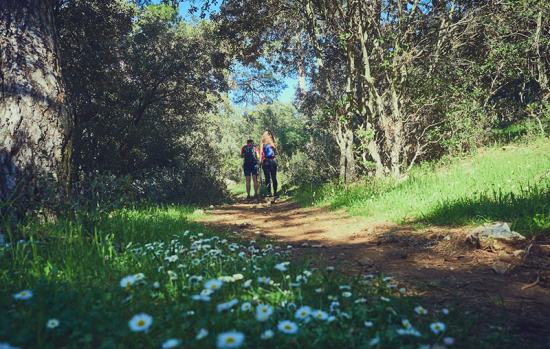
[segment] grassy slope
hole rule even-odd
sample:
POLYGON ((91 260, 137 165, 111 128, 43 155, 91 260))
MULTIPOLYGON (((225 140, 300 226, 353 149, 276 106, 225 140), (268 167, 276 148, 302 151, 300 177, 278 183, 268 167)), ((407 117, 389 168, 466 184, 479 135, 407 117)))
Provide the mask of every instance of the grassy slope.
POLYGON ((448 224, 453 225, 476 224, 482 222, 505 221, 514 223, 512 228, 524 233, 550 232, 550 144, 546 138, 532 144, 512 146, 503 148, 485 149, 475 156, 443 167, 435 168, 427 166, 416 168, 409 174, 410 178, 398 184, 382 181, 373 181, 344 188, 340 186, 328 185, 301 193, 297 198, 303 204, 328 205, 334 209, 346 209, 350 214, 390 220, 397 222, 423 222, 431 224, 448 224))

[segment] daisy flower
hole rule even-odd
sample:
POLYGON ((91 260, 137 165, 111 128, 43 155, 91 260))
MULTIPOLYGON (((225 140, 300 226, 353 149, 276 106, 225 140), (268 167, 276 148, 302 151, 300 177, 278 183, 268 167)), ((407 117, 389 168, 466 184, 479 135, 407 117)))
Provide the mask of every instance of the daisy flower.
POLYGON ((30 299, 33 295, 32 291, 28 290, 24 290, 14 295, 14 299, 19 300, 25 300, 30 299))
POLYGON ((169 349, 177 347, 181 342, 181 340, 175 339, 170 339, 168 340, 162 344, 162 349, 169 349))
POLYGON ((327 298, 332 301, 338 300, 337 299, 337 297, 331 295, 330 294, 327 298))
POLYGON ((391 280, 393 278, 391 277, 386 277, 382 280, 385 282, 387 282, 391 280))
POLYGON ((213 291, 209 289, 205 289, 201 291, 200 295, 205 296, 210 296, 213 292, 213 291))
POLYGON ((268 277, 264 276, 262 277, 258 277, 257 280, 258 283, 262 283, 267 285, 271 279, 268 277))
POLYGON ((203 278, 201 277, 203 276, 198 276, 192 275, 194 276, 189 277, 189 282, 192 283, 197 283, 201 282, 203 278))
POLYGON ((271 306, 267 305, 259 305, 256 309, 256 319, 261 322, 263 322, 267 321, 270 316, 273 312, 273 308, 271 306))
POLYGON ((193 295, 190 297, 194 300, 198 301, 202 301, 207 302, 211 300, 211 297, 206 295, 193 295))
POLYGON ((323 292, 323 288, 318 288, 314 290, 316 291, 314 292, 321 293, 323 292))
POLYGON ((381 298, 380 296, 381 300, 388 302, 390 301, 390 299, 386 297, 381 296, 381 298))
POLYGON ((143 313, 141 314, 134 315, 128 324, 131 330, 135 332, 145 331, 146 332, 151 325, 153 321, 153 319, 150 315, 143 313))
POLYGON ((316 310, 311 314, 313 318, 315 318, 319 320, 324 320, 328 319, 328 314, 325 312, 321 310, 316 310))
POLYGON ((404 319, 402 321, 403 326, 407 329, 412 328, 412 326, 409 321, 410 320, 404 319))
POLYGON ((266 331, 261 335, 261 339, 267 340, 268 339, 272 338, 274 336, 274 332, 272 330, 268 330, 266 331))
POLYGON ((364 324, 366 327, 373 327, 373 322, 367 321, 365 321, 364 324))
POLYGON ((197 336, 196 337, 197 340, 200 340, 204 338, 208 335, 209 332, 206 329, 202 328, 201 328, 197 336))
POLYGON ((170 280, 177 280, 178 278, 177 274, 174 272, 170 270, 167 271, 167 272, 170 278, 170 280))
POLYGON ((289 334, 293 334, 297 332, 298 328, 298 327, 296 324, 296 323, 286 320, 279 322, 278 326, 277 326, 279 331, 289 334))
POLYGON ((177 255, 173 255, 169 257, 164 258, 166 259, 164 260, 168 260, 170 262, 174 262, 178 260, 178 256, 177 255))
POLYGON ((362 303, 366 303, 367 301, 368 300, 364 298, 360 298, 356 300, 353 302, 357 304, 362 303))
POLYGON ((295 317, 302 320, 306 318, 310 315, 311 311, 311 308, 308 306, 301 306, 295 313, 295 317))
POLYGON ((435 335, 436 333, 436 335, 445 330, 445 324, 440 322, 438 322, 430 324, 430 328, 435 335))
POLYGON ((120 282, 120 286, 124 288, 132 286, 135 282, 136 280, 135 276, 128 276, 123 278, 122 278, 120 282))
POLYGON ((369 344, 371 347, 376 345, 378 344, 380 340, 379 337, 376 337, 372 339, 369 343, 369 344))
POLYGON ((313 274, 309 271, 305 270, 304 272, 303 270, 303 274, 307 276, 308 277, 309 277, 313 274))
POLYGON ((218 312, 221 312, 230 309, 238 303, 238 300, 234 299, 230 301, 225 303, 218 304, 217 307, 218 312))
POLYGON ((251 303, 250 302, 246 302, 242 304, 241 309, 243 311, 247 311, 251 309, 252 307, 251 303))
POLYGON ((404 295, 405 293, 406 295, 406 288, 401 288, 400 287, 399 292, 404 295))
POLYGON ((347 298, 351 297, 352 293, 350 292, 343 292, 342 295, 343 297, 347 298))
POLYGON ((372 279, 375 277, 372 275, 364 275, 364 279, 372 279))
POLYGON ((421 315, 425 315, 427 314, 427 310, 422 307, 423 306, 416 306, 414 310, 417 314, 421 315))
POLYGON ((252 280, 248 280, 244 282, 242 286, 244 288, 249 288, 251 286, 252 280))
POLYGON ((233 277, 234 280, 241 280, 245 277, 241 274, 234 274, 233 277))
POLYGON ((214 291, 218 289, 222 286, 223 282, 220 280, 213 279, 208 281, 204 284, 205 289, 209 290, 214 291))
POLYGON ((287 270, 286 266, 282 263, 278 263, 280 264, 275 265, 275 269, 279 270, 280 271, 285 271, 287 270))
POLYGON ((143 273, 138 273, 133 276, 135 280, 136 281, 144 279, 144 277, 145 277, 143 273))
POLYGON ((244 341, 245 337, 242 333, 234 331, 232 331, 228 332, 222 333, 217 336, 217 347, 220 348, 237 348, 241 346, 244 341))
POLYGON ((327 322, 329 323, 336 320, 336 317, 334 316, 330 316, 327 318, 327 322))
POLYGON ((447 308, 443 308, 445 309, 442 309, 443 314, 448 315, 449 314, 449 310, 447 308))
POLYGON ((59 320, 55 319, 51 319, 47 321, 47 327, 51 329, 55 328, 59 326, 59 320))

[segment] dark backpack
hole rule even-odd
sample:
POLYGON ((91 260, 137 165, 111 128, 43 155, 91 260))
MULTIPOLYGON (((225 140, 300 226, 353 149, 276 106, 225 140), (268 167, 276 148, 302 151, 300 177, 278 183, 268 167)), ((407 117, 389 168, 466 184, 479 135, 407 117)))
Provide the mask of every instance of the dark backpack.
POLYGON ((255 148, 254 146, 250 146, 246 145, 244 149, 245 154, 244 159, 244 165, 249 165, 251 166, 256 165, 257 161, 255 150, 255 148))

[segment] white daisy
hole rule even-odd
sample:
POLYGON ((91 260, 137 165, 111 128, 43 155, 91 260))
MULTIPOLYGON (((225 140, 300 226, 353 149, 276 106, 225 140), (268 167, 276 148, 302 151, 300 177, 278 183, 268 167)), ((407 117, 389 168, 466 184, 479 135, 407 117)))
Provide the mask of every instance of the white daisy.
POLYGON ((59 326, 59 320, 55 319, 51 319, 47 321, 47 327, 51 329, 55 328, 59 326))
POLYGON ((177 347, 181 342, 181 340, 175 339, 170 339, 168 340, 162 344, 162 349, 169 349, 177 347))
POLYGON ((246 312, 247 311, 251 309, 252 307, 251 303, 250 302, 246 302, 242 304, 241 309, 241 310, 246 312))
POLYGON ((261 335, 261 339, 267 340, 268 339, 272 338, 274 336, 274 332, 271 330, 267 330, 261 335))
POLYGON ((237 348, 243 344, 245 337, 242 333, 234 331, 229 331, 231 332, 227 332, 219 334, 217 338, 217 347, 220 348, 237 348))
POLYGON ((211 290, 214 291, 218 290, 222 285, 224 283, 220 280, 213 279, 208 281, 204 284, 205 289, 211 290))
POLYGON ((287 269, 283 263, 278 263, 280 264, 275 265, 275 269, 279 270, 280 271, 286 271, 287 269))
POLYGON ((24 290, 14 295, 14 299, 19 300, 25 300, 30 299, 33 295, 32 291, 28 290, 24 290))
POLYGON ((445 331, 445 324, 440 322, 438 322, 430 324, 430 328, 434 334, 438 334, 441 332, 445 331))
POLYGON ((251 285, 252 281, 251 279, 246 281, 245 281, 242 286, 244 288, 249 288, 251 285))
POLYGON ((168 260, 170 262, 174 262, 178 260, 178 256, 177 255, 173 255, 169 257, 164 258, 166 259, 164 260, 168 260))
POLYGON ((206 329, 202 328, 199 332, 197 336, 196 337, 197 340, 200 340, 206 337, 207 336, 209 332, 206 329))
POLYGON ((367 301, 368 300, 364 298, 360 298, 356 300, 353 302, 357 304, 362 303, 366 303, 367 301))
POLYGON ((279 322, 278 326, 277 326, 279 331, 289 334, 293 334, 297 332, 298 328, 297 324, 293 322, 286 320, 279 322))
POLYGON ((412 326, 409 321, 410 320, 404 319, 402 321, 403 326, 407 329, 412 328, 412 326))
POLYGON ((369 343, 369 344, 371 347, 374 346, 378 344, 380 340, 379 341, 379 337, 376 337, 372 339, 369 343))
POLYGON ((422 307, 423 306, 416 306, 414 310, 417 314, 421 315, 425 315, 427 314, 427 310, 422 307))
POLYGON ((270 316, 273 312, 273 308, 271 306, 267 305, 259 305, 256 309, 256 319, 261 322, 263 322, 267 321, 270 316))
POLYGON ((373 322, 367 321, 364 322, 364 323, 366 327, 373 327, 373 322))
POLYGON ((144 279, 145 275, 142 273, 138 273, 133 276, 135 280, 136 281, 144 279))
POLYGON ((121 279, 120 284, 120 286, 124 288, 132 286, 135 282, 136 280, 135 276, 131 275, 133 276, 128 276, 121 279))
POLYGON ((316 310, 311 314, 313 318, 320 320, 324 320, 328 319, 328 314, 325 312, 321 310, 316 310))
POLYGON ((388 302, 390 301, 390 299, 386 297, 381 296, 381 298, 380 296, 381 300, 388 302))
POLYGON ((194 300, 198 301, 202 301, 207 302, 211 300, 211 297, 206 295, 193 295, 190 297, 194 300))
POLYGON ((143 313, 141 314, 134 315, 128 324, 131 330, 135 332, 145 331, 146 332, 151 325, 153 321, 153 318, 147 314, 143 313))
POLYGON ((295 313, 295 317, 302 320, 306 318, 310 315, 311 311, 311 308, 308 306, 301 306, 295 313))

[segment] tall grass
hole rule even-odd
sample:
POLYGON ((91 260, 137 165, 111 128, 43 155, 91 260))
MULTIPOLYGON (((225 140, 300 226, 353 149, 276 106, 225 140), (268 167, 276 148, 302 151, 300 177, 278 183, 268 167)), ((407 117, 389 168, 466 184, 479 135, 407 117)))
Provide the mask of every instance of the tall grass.
POLYGON ((445 166, 438 167, 432 164, 424 164, 413 169, 406 180, 399 183, 389 180, 373 180, 345 187, 340 185, 329 184, 303 191, 296 198, 304 205, 328 205, 333 209, 345 209, 352 215, 359 215, 376 219, 386 219, 401 223, 422 221, 427 223, 456 225, 477 224, 482 222, 499 221, 513 222, 512 229, 525 233, 550 233, 550 144, 546 138, 530 144, 487 149, 470 158, 458 159, 445 166))

